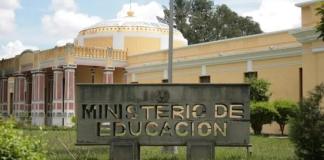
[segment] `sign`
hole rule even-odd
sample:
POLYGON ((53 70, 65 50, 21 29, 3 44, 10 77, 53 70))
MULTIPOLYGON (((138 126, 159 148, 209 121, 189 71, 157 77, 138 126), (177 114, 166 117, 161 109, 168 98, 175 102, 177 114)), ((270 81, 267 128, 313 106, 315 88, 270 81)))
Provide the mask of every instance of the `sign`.
POLYGON ((249 85, 243 84, 220 85, 216 84, 115 84, 111 85, 107 84, 101 85, 85 84, 77 85, 77 145, 109 145, 115 142, 127 141, 131 141, 141 145, 149 146, 174 145, 178 146, 185 145, 192 142, 207 142, 217 146, 245 146, 249 145, 250 124, 249 95, 249 85))

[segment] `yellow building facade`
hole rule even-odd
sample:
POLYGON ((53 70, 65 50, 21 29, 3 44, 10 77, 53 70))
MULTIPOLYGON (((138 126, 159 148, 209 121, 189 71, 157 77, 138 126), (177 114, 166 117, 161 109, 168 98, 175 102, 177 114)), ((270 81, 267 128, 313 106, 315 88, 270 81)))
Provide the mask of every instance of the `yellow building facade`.
MULTIPOLYGON (((105 21, 80 31, 73 44, 68 44, 64 46, 41 51, 32 51, 28 50, 13 58, 2 60, 0 64, 1 75, 0 88, 0 100, 1 110, 4 115, 12 115, 21 120, 31 118, 32 125, 46 125, 68 126, 72 125, 71 119, 75 112, 75 84, 80 83, 162 83, 168 79, 167 70, 168 26, 162 23, 146 21, 137 18, 133 12, 129 12, 124 18, 105 21)), ((267 80, 271 83, 270 89, 272 93, 271 100, 282 99, 289 99, 297 102, 315 86, 324 81, 324 43, 318 38, 315 27, 321 18, 316 15, 316 8, 320 6, 319 1, 310 1, 298 4, 302 11, 302 24, 301 28, 261 34, 198 44, 188 46, 187 41, 178 30, 174 29, 174 67, 173 78, 174 83, 244 83, 245 77, 254 76, 267 80)))

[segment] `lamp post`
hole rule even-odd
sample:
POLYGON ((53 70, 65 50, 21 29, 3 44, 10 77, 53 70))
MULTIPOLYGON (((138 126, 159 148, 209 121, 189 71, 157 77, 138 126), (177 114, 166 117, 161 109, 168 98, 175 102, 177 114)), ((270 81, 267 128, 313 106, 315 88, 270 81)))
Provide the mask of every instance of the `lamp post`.
POLYGON ((174 0, 170 0, 170 4, 169 8, 170 6, 169 19, 169 42, 168 59, 168 83, 172 83, 173 75, 172 77, 173 69, 173 25, 174 9, 174 0))
MULTIPOLYGON (((170 83, 171 84, 173 80, 172 81, 173 77, 172 75, 173 71, 173 29, 174 7, 174 0, 170 0, 169 9, 170 7, 169 17, 169 21, 168 19, 169 25, 169 42, 168 59, 168 83, 170 83)), ((162 147, 162 152, 172 153, 173 154, 177 153, 177 147, 173 146, 166 146, 162 147)))

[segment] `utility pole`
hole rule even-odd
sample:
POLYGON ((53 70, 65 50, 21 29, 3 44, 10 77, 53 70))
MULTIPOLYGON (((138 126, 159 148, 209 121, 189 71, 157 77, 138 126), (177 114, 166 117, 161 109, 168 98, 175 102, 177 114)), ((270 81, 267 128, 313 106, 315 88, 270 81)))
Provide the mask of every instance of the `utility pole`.
MULTIPOLYGON (((170 84, 174 81, 172 80, 173 78, 173 29, 174 19, 173 21, 174 15, 174 0, 170 0, 169 8, 169 21, 168 19, 169 25, 169 42, 168 59, 168 83, 170 84)), ((173 146, 166 146, 162 147, 162 152, 170 153, 173 154, 177 153, 177 147, 173 146)))
POLYGON ((172 83, 173 77, 173 73, 172 75, 173 71, 173 25, 174 9, 174 0, 170 0, 170 4, 169 21, 169 43, 168 60, 168 83, 172 83))

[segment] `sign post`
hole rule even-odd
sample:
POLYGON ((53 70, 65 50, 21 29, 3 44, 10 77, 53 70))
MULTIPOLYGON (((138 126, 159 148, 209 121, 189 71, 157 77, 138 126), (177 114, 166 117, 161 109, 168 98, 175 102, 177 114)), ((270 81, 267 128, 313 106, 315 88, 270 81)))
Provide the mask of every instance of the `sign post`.
POLYGON ((249 99, 249 85, 243 84, 220 85, 216 84, 107 84, 103 85, 84 84, 77 86, 77 145, 111 145, 110 154, 111 160, 140 160, 140 146, 187 146, 187 160, 203 160, 214 159, 215 151, 215 146, 249 146, 250 120, 249 99))

